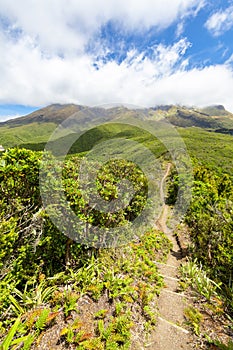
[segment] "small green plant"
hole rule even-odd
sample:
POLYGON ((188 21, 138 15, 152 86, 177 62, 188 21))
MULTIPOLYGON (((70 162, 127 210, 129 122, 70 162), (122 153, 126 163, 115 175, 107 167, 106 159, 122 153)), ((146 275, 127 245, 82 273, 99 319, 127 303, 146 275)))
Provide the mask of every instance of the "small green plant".
POLYGON ((99 310, 99 311, 95 313, 94 317, 97 319, 104 319, 109 311, 110 310, 104 309, 103 309, 99 310))
POLYGON ((90 338, 92 339, 85 340, 80 344, 79 345, 76 349, 77 350, 106 350, 105 345, 101 340, 100 338, 90 338))
POLYGON ((131 334, 130 330, 133 325, 133 324, 128 315, 121 315, 123 316, 114 317, 113 316, 109 323, 106 327, 103 320, 98 320, 98 325, 97 332, 100 338, 106 345, 106 349, 113 350, 118 349, 122 347, 124 349, 129 349, 130 344, 131 334))
POLYGON ((86 331, 83 326, 85 325, 83 324, 78 318, 74 320, 74 322, 67 327, 63 328, 60 333, 61 338, 62 337, 65 337, 66 342, 69 344, 80 344, 84 341, 87 340, 92 337, 92 334, 87 332, 86 331))
POLYGON ((115 316, 117 316, 121 315, 125 313, 125 310, 127 306, 127 304, 123 302, 117 302, 115 305, 115 316))
POLYGON ((220 290, 221 284, 221 283, 218 284, 212 280, 208 277, 206 271, 203 269, 201 264, 198 264, 196 258, 194 261, 190 260, 186 263, 182 265, 180 269, 182 277, 181 286, 184 287, 191 286, 199 293, 203 296, 209 301, 210 301, 212 297, 217 295, 217 290, 220 290))
POLYGON ((200 326, 202 319, 202 314, 196 309, 192 306, 188 306, 184 311, 184 313, 187 319, 187 323, 192 329, 195 333, 197 335, 201 334, 200 333, 200 326))
POLYGON ((68 290, 65 290, 64 295, 64 314, 67 318, 71 312, 75 310, 76 310, 77 306, 77 301, 79 297, 79 295, 73 291, 72 292, 71 288, 68 288, 68 290))
POLYGON ((218 350, 233 350, 233 341, 229 339, 227 344, 221 342, 220 340, 216 339, 214 340, 212 339, 208 336, 206 336, 207 340, 210 345, 214 345, 214 349, 215 348, 218 350))
POLYGON ((41 307, 37 309, 31 310, 25 313, 20 317, 17 318, 0 347, 1 350, 13 349, 17 349, 20 343, 23 347, 23 350, 29 350, 32 344, 40 335, 51 322, 57 315, 57 313, 52 313, 49 308, 42 309, 41 307))
POLYGON ((11 302, 11 307, 15 312, 17 314, 22 314, 27 310, 33 307, 37 307, 42 305, 48 302, 51 298, 56 288, 55 286, 49 287, 46 286, 45 281, 41 281, 35 288, 28 290, 28 285, 26 282, 23 292, 16 288, 12 291, 14 295, 9 295, 9 299, 11 302))
POLYGON ((50 309, 43 309, 35 324, 36 333, 40 333, 45 327, 47 323, 48 316, 50 312, 50 309))
POLYGON ((29 334, 25 340, 24 339, 24 343, 23 350, 29 350, 31 349, 31 345, 32 345, 35 339, 35 336, 33 334, 29 334))

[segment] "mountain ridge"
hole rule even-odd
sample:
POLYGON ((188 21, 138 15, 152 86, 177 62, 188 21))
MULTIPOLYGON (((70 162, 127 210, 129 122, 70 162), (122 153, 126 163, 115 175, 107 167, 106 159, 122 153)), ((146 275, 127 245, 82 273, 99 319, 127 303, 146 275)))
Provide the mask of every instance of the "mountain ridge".
POLYGON ((124 106, 120 106, 108 108, 98 107, 90 107, 72 104, 53 104, 23 116, 0 123, 0 143, 6 148, 14 146, 23 146, 35 149, 41 149, 53 133, 57 126, 62 123, 69 132, 72 130, 73 126, 77 126, 77 120, 81 125, 92 128, 97 125, 99 119, 102 123, 120 123, 124 120, 133 118, 155 122, 164 120, 177 127, 186 129, 193 127, 203 129, 210 132, 233 135, 233 114, 229 112, 221 105, 210 106, 205 108, 189 107, 177 105, 162 105, 149 108, 139 109, 128 108, 124 106))
MULTIPOLYGON (((206 117, 210 117, 214 119, 221 117, 233 120, 233 114, 227 111, 223 105, 216 105, 208 106, 203 108, 182 106, 178 105, 158 105, 153 107, 145 108, 128 108, 123 106, 113 107, 108 109, 101 107, 90 107, 82 105, 72 104, 52 104, 37 110, 27 115, 8 120, 0 123, 0 127, 9 125, 12 126, 30 124, 36 122, 40 123, 45 122, 53 122, 59 124, 72 115, 86 109, 89 109, 94 111, 99 110, 103 113, 109 114, 109 110, 112 115, 115 111, 119 113, 119 110, 126 111, 126 110, 131 111, 141 110, 148 113, 149 118, 154 115, 160 118, 165 117, 177 116, 182 117, 189 117, 193 115, 198 116, 200 119, 202 116, 206 117)), ((174 119, 170 121, 174 124, 174 119)))

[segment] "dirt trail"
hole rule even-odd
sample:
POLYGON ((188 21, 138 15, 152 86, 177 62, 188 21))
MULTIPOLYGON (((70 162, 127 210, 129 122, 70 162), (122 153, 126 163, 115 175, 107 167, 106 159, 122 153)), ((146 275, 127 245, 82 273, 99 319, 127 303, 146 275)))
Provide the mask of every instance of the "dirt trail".
POLYGON ((166 179, 170 172, 171 164, 168 164, 166 171, 160 185, 160 197, 164 204, 163 205, 160 216, 156 223, 156 228, 164 232, 173 244, 173 248, 167 260, 166 264, 156 263, 159 269, 159 273, 163 276, 166 285, 164 289, 162 290, 158 300, 158 311, 159 309, 158 323, 155 331, 152 335, 150 340, 145 348, 145 349, 156 350, 185 350, 194 349, 192 342, 192 335, 184 328, 183 324, 185 320, 184 317, 184 309, 186 306, 186 298, 184 293, 178 293, 178 288, 179 276, 178 269, 182 261, 182 253, 172 232, 167 226, 166 224, 169 211, 169 207, 165 204, 164 187, 166 179))
POLYGON ((166 179, 168 176, 170 172, 171 168, 171 163, 169 163, 167 167, 166 171, 161 181, 160 186, 160 199, 163 204, 161 212, 158 219, 156 223, 156 228, 167 234, 171 233, 170 232, 166 224, 168 215, 168 207, 165 203, 164 187, 166 179))

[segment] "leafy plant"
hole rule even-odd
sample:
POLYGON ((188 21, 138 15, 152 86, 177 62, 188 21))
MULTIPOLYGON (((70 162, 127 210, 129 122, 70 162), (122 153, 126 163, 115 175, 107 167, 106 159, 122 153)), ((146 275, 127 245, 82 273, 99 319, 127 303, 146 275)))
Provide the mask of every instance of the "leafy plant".
POLYGON ((37 333, 41 332, 45 327, 47 323, 48 318, 50 311, 50 309, 43 309, 35 324, 35 328, 37 333))
POLYGON ((181 286, 185 286, 185 284, 188 286, 192 286, 192 288, 196 289, 196 291, 206 298, 209 302, 210 301, 212 297, 217 295, 217 291, 221 289, 221 283, 218 284, 212 280, 207 276, 207 273, 203 268, 201 264, 198 264, 197 260, 191 261, 193 260, 190 260, 186 263, 181 265, 180 269, 182 277, 181 284, 181 286))
POLYGON ((95 313, 94 317, 97 319, 103 319, 107 316, 105 315, 110 311, 106 309, 103 309, 99 310, 99 311, 95 313))
POLYGON ((188 321, 187 322, 192 328, 196 335, 199 335, 200 333, 200 326, 202 319, 202 315, 197 309, 192 306, 190 306, 184 310, 184 313, 188 321))
MULTIPOLYGON (((88 247, 71 241, 67 242, 67 237, 55 227, 41 205, 39 190, 38 171, 42 154, 25 150, 13 149, 3 155, 4 159, 0 166, 0 204, 2 210, 0 214, 0 310, 2 317, 0 328, 1 341, 4 333, 9 335, 6 339, 15 347, 21 346, 26 350, 35 342, 39 344, 45 331, 60 314, 67 318, 73 310, 76 313, 80 296, 87 296, 96 302, 102 297, 106 298, 110 308, 102 309, 92 315, 93 326, 96 330, 95 334, 91 334, 80 324, 65 327, 61 335, 62 341, 73 344, 81 349, 127 349, 130 343, 132 323, 131 314, 136 302, 138 312, 142 312, 143 322, 153 323, 152 314, 153 299, 164 285, 154 260, 164 261, 171 247, 168 239, 162 233, 152 230, 143 235, 138 232, 133 232, 136 241, 120 248, 102 249, 88 247), (13 327, 16 317, 20 317, 21 321, 16 331, 13 327), (99 321, 99 331, 97 326, 99 321)), ((117 199, 119 182, 126 179, 131 181, 136 194, 133 201, 126 211, 110 217, 94 212, 88 212, 77 185, 79 157, 69 157, 65 162, 63 174, 64 186, 72 208, 83 217, 85 225, 87 218, 103 225, 118 225, 140 213, 146 199, 147 185, 145 177, 141 170, 130 162, 114 160, 100 169, 97 181, 98 192, 107 200, 117 199)), ((50 155, 46 154, 48 165, 52 165, 50 155)), ((53 178, 53 169, 49 170, 47 176, 53 178)))
POLYGON ((227 345, 218 340, 213 341, 215 342, 210 342, 213 344, 217 346, 219 350, 233 350, 233 341, 229 340, 227 345))
POLYGON ((9 332, 5 338, 0 346, 1 346, 2 350, 6 350, 10 349, 10 345, 12 344, 12 341, 17 331, 21 321, 21 319, 19 316, 15 321, 15 322, 11 328, 9 332))
POLYGON ((64 291, 64 305, 63 303, 64 311, 64 315, 67 317, 70 313, 71 311, 76 310, 77 305, 76 307, 77 300, 79 297, 79 295, 73 291, 69 288, 69 289, 64 291))

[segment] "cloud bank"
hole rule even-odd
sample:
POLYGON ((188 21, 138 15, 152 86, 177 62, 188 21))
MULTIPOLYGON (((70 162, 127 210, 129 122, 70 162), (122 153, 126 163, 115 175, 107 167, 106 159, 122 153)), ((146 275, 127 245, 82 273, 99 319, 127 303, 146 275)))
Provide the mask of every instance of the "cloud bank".
MULTIPOLYGON (((163 103, 176 103, 192 105, 224 104, 233 111, 233 103, 229 92, 233 86, 233 76, 230 64, 216 65, 200 68, 190 68, 188 53, 192 43, 184 36, 169 44, 155 42, 150 48, 150 55, 136 47, 131 47, 126 51, 123 59, 119 61, 111 57, 111 50, 101 38, 101 28, 110 22, 117 23, 122 33, 146 33, 150 29, 160 33, 174 23, 182 22, 191 17, 195 17, 204 5, 205 1, 189 0, 145 0, 141 2, 118 0, 87 0, 83 2, 75 0, 45 0, 41 1, 31 0, 0 0, 0 46, 1 50, 0 61, 0 103, 10 103, 40 106, 56 102, 95 105, 106 103, 127 103, 145 106, 151 106, 163 103), (86 49, 94 39, 96 48, 86 49), (106 57, 110 52, 110 58, 106 57)), ((209 31, 214 27, 214 20, 210 18, 206 25, 209 31)), ((179 32, 183 32, 183 26, 180 25, 179 32)))

